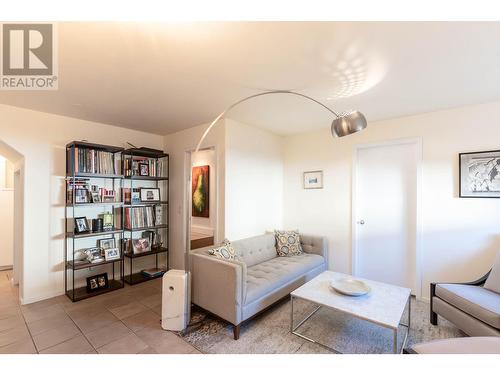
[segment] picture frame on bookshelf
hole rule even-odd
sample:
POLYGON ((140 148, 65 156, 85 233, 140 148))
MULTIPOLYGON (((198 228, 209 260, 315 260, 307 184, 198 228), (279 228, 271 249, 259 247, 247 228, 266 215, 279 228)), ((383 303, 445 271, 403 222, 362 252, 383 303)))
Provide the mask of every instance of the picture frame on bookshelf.
POLYGON ((151 246, 149 241, 148 238, 139 238, 137 239, 133 239, 131 240, 132 244, 132 250, 133 254, 139 254, 151 251, 151 246))
POLYGON ((152 202, 150 203, 159 202, 160 200, 160 189, 158 188, 140 188, 140 198, 141 202, 152 202))
POLYGON ((74 220, 74 233, 77 234, 89 233, 90 231, 88 221, 86 217, 75 217, 74 220))
POLYGON ((142 176, 149 176, 150 172, 149 171, 149 164, 145 163, 139 163, 139 175, 142 176))
POLYGON ((107 273, 104 273, 89 277, 86 278, 86 282, 87 286, 86 287, 87 293, 95 292, 96 291, 106 289, 110 286, 109 285, 108 277, 107 273))
POLYGON ((113 248, 117 247, 116 246, 115 238, 108 238, 104 239, 99 239, 98 241, 98 245, 101 249, 105 250, 113 248))
POLYGON ((101 203, 101 198, 99 194, 99 192, 93 192, 91 193, 92 203, 101 203))
POLYGON ((89 194, 88 190, 84 188, 79 188, 81 189, 75 189, 75 203, 88 203, 89 201, 89 194))
POLYGON ((104 252, 105 260, 108 261, 113 260, 120 259, 121 256, 119 248, 108 248, 104 250, 104 252))
POLYGON ((103 189, 102 194, 102 202, 107 203, 112 203, 116 202, 115 195, 116 197, 115 191, 113 190, 107 190, 103 189))
POLYGON ((114 226, 114 218, 112 213, 107 212, 100 215, 102 217, 103 223, 103 229, 104 231, 108 231, 113 230, 114 226))

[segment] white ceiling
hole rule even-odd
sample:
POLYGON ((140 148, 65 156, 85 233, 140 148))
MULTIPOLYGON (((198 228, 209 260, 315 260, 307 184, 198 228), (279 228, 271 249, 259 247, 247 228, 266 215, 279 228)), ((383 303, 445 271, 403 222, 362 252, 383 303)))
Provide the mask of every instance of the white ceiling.
MULTIPOLYGON (((161 134, 165 134, 211 121, 231 103, 246 96, 263 90, 280 89, 295 90, 314 97, 338 112, 354 109, 361 110, 372 121, 471 104, 500 100, 500 23, 443 23, 297 22, 234 23, 60 23, 58 28, 59 38, 59 91, 0 92, 1 103, 161 134)), ((290 134, 329 126, 331 118, 328 112, 315 104, 293 96, 275 95, 258 98, 235 109, 229 116, 243 122, 267 128, 279 134, 290 134)))

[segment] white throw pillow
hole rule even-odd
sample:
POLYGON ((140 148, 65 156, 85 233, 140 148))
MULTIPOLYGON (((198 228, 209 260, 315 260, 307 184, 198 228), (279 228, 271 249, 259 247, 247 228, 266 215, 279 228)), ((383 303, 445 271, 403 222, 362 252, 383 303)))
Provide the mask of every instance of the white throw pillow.
POLYGON ((496 258, 494 264, 490 273, 484 285, 484 288, 500 294, 500 251, 498 251, 496 255, 496 258))
POLYGON ((229 261, 236 260, 237 257, 236 252, 234 248, 229 240, 225 239, 219 247, 208 250, 209 254, 223 260, 227 260, 229 261))
POLYGON ((275 230, 276 246, 277 253, 279 257, 292 256, 299 255, 303 253, 300 241, 300 236, 298 230, 292 231, 281 231, 275 230))

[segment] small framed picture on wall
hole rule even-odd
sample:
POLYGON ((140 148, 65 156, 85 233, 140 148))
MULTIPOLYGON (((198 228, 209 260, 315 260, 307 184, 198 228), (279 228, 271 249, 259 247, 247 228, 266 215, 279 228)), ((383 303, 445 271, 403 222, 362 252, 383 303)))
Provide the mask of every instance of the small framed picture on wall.
POLYGON ((323 187, 323 171, 307 171, 303 173, 303 179, 304 189, 322 189, 323 187))

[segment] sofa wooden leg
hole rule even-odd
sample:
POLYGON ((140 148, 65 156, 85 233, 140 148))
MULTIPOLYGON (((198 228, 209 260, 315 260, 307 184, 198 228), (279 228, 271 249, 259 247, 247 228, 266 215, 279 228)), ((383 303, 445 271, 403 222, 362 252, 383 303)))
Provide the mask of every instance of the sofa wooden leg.
POLYGON ((233 328, 234 340, 238 340, 240 335, 240 324, 233 326, 233 328))
POLYGON ((431 283, 430 286, 430 323, 433 325, 437 325, 438 323, 438 316, 433 310, 433 302, 436 295, 436 283, 431 283))
POLYGON ((438 323, 438 316, 435 312, 431 311, 430 314, 430 323, 433 325, 437 325, 438 323))

